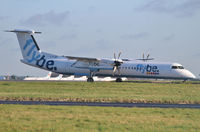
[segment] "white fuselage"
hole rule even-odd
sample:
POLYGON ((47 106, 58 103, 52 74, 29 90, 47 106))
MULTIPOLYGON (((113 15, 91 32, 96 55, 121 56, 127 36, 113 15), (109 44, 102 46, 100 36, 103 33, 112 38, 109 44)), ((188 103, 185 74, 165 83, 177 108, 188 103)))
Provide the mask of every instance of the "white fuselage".
MULTIPOLYGON (((74 75, 85 76, 89 76, 90 74, 91 69, 97 69, 100 67, 104 67, 109 68, 104 70, 98 70, 94 72, 96 76, 110 77, 119 77, 140 78, 145 78, 166 79, 184 79, 182 80, 192 79, 196 77, 189 71, 183 68, 180 64, 176 63, 156 62, 151 61, 147 61, 147 62, 135 60, 131 61, 124 61, 122 65, 118 68, 120 68, 120 75, 116 74, 113 76, 113 71, 111 70, 107 70, 113 68, 112 66, 104 64, 97 64, 95 65, 82 62, 78 64, 76 60, 70 60, 66 58, 65 57, 52 55, 51 59, 47 59, 42 60, 39 64, 44 64, 38 66, 34 64, 30 65, 34 66, 50 71, 66 75, 74 75), (52 63, 48 63, 49 61, 54 62, 52 63), (176 68, 172 68, 173 66, 178 67, 176 68), (88 68, 89 66, 90 68, 89 70, 88 68), (177 68, 180 67, 182 68, 177 68)), ((22 62, 27 63, 23 61, 22 59, 22 62)), ((42 53, 45 54, 47 53, 42 53)))

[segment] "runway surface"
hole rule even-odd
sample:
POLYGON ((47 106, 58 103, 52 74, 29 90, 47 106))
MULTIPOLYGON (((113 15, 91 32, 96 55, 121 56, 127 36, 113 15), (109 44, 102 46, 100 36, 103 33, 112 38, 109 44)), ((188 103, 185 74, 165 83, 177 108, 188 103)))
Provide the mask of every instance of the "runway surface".
POLYGON ((53 101, 1 101, 0 99, 0 104, 12 104, 29 105, 50 105, 67 106, 91 106, 108 107, 132 107, 149 108, 191 108, 200 109, 200 104, 159 104, 141 103, 109 103, 91 102, 71 102, 53 101))

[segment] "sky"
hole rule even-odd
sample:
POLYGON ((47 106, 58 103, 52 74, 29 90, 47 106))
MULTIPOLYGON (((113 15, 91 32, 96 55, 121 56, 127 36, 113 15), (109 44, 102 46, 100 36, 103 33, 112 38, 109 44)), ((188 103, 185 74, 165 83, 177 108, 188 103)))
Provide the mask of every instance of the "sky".
POLYGON ((0 75, 19 75, 44 76, 49 72, 20 63, 22 57, 16 35, 12 33, 3 32, 4 30, 19 29, 32 29, 43 33, 34 35, 34 36, 41 50, 47 52, 59 55, 81 56, 85 57, 108 58, 113 58, 113 54, 116 53, 122 52, 121 58, 137 59, 142 57, 142 54, 150 54, 151 57, 155 58, 155 61, 168 62, 177 62, 181 64, 187 69, 199 77, 200 72, 199 68, 200 62, 200 0, 56 0, 0 0, 0 71, 0 75))

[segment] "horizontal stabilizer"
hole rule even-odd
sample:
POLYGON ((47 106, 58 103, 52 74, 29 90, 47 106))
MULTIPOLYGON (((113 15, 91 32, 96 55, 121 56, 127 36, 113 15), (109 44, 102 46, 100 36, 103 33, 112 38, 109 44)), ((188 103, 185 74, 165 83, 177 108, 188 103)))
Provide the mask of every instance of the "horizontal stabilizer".
POLYGON ((40 34, 42 32, 37 32, 33 30, 23 30, 19 29, 15 29, 13 30, 5 30, 5 32, 9 32, 22 33, 33 34, 37 33, 40 34))

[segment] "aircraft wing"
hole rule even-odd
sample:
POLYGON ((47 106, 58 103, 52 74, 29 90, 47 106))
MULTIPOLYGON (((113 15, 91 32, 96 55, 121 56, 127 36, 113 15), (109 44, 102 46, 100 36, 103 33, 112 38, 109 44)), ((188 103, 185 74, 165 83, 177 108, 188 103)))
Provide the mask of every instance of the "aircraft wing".
POLYGON ((63 56, 71 60, 74 60, 86 62, 99 62, 100 60, 96 58, 80 57, 68 56, 63 56))
POLYGON ((78 61, 71 65, 77 68, 84 69, 89 69, 93 71, 106 70, 113 70, 114 61, 109 59, 99 59, 95 58, 81 57, 67 56, 63 56, 71 60, 75 60, 78 61), (89 63, 89 65, 82 65, 82 63, 81 64, 77 63, 79 62, 89 63), (102 64, 104 65, 101 65, 102 64))
POLYGON ((95 58, 81 57, 67 56, 63 56, 71 60, 75 60, 78 61, 71 65, 77 68, 85 69, 100 70, 113 70, 113 66, 115 65, 115 61, 110 59, 99 59, 95 58), (76 63, 81 62, 88 63, 90 64, 86 66, 84 65, 80 65, 76 63))
POLYGON ((111 67, 82 67, 78 66, 75 68, 88 69, 89 69, 93 71, 106 70, 113 70, 113 68, 111 67))

